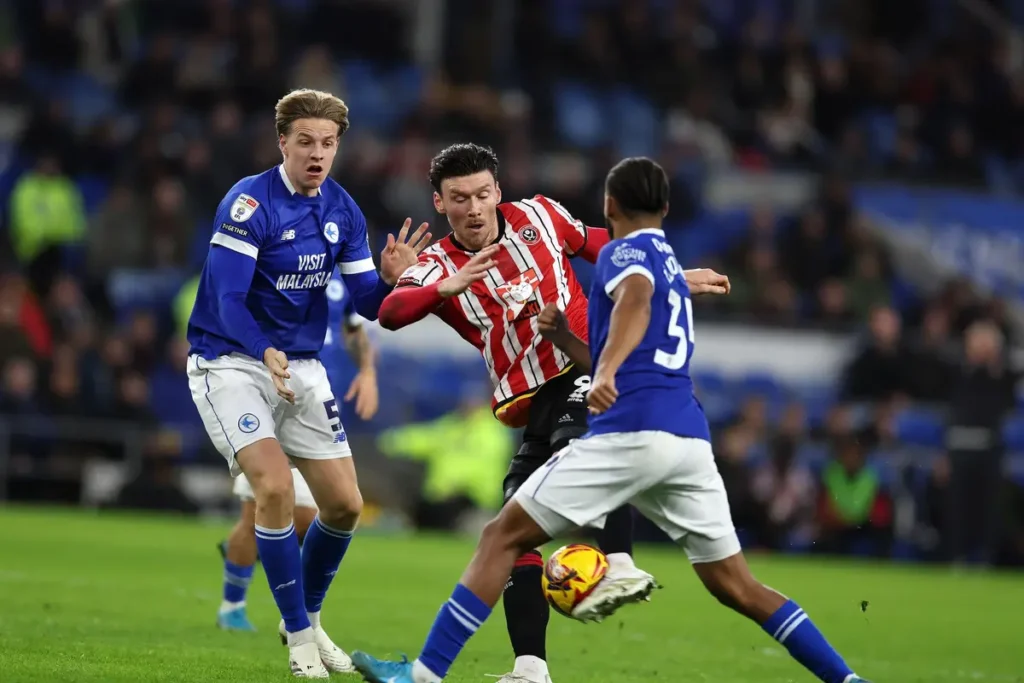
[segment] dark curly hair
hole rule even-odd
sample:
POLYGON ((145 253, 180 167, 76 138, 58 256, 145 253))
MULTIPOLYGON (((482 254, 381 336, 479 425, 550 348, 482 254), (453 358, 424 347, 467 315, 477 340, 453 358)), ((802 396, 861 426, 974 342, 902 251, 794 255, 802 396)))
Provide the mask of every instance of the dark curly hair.
POLYGON ((440 191, 442 180, 471 175, 484 171, 488 171, 497 179, 498 158, 491 148, 469 143, 458 143, 445 148, 432 159, 428 176, 429 181, 436 191, 440 191))

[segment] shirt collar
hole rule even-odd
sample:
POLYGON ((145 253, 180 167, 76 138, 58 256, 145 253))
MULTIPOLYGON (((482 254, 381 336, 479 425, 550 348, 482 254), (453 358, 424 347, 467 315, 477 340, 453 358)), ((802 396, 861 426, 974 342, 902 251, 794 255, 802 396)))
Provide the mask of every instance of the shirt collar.
MULTIPOLYGON (((291 195, 295 195, 297 191, 285 172, 283 164, 278 166, 279 174, 286 188, 291 195)), ((322 187, 318 189, 318 194, 322 195, 322 187)))
POLYGON ((663 237, 665 236, 663 229, 657 228, 644 228, 636 231, 629 236, 640 235, 648 234, 663 237))

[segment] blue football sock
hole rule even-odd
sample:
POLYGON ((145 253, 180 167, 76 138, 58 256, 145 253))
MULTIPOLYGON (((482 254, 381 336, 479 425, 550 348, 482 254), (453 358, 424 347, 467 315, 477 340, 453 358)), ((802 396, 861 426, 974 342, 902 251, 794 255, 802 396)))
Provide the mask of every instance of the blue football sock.
POLYGON ((352 531, 339 530, 326 525, 317 514, 305 537, 302 550, 302 573, 305 596, 305 608, 307 612, 316 613, 320 611, 327 591, 350 544, 352 537, 352 531))
POLYGON ((223 598, 225 602, 236 603, 245 602, 247 590, 252 578, 254 570, 254 566, 247 566, 237 565, 225 560, 224 565, 224 575, 223 598))
POLYGON ((853 674, 852 670, 832 647, 803 610, 794 602, 790 600, 771 616, 762 626, 765 631, 786 648, 794 659, 825 683, 843 683, 853 674))
POLYGON ((293 525, 289 524, 285 529, 270 529, 256 525, 257 546, 272 593, 286 626, 287 632, 294 633, 309 628, 310 624, 304 605, 302 578, 302 564, 297 535, 293 525))
POLYGON ((438 678, 445 678, 452 664, 470 638, 490 615, 491 609, 467 588, 460 584, 455 587, 450 598, 441 608, 430 631, 422 652, 417 660, 438 678))

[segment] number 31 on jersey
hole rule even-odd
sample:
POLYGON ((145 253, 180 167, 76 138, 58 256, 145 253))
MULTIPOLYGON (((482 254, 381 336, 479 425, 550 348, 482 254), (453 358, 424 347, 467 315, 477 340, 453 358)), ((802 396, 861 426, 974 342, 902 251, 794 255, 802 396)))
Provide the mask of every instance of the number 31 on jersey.
POLYGON ((670 316, 667 332, 668 336, 677 340, 675 350, 670 353, 658 348, 653 359, 656 364, 671 370, 678 370, 686 364, 688 353, 688 342, 692 345, 694 341, 692 303, 689 297, 682 297, 676 289, 670 289, 668 293, 668 301, 671 307, 670 316), (686 317, 685 328, 679 324, 680 313, 685 306, 686 317))

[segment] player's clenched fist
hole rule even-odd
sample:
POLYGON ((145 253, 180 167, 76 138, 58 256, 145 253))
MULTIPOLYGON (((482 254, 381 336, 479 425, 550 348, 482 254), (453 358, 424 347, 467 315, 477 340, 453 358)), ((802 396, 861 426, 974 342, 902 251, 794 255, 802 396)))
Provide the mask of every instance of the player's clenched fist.
POLYGON ((732 290, 728 276, 720 274, 711 269, 696 269, 684 271, 686 281, 691 293, 695 295, 702 294, 727 294, 732 290))
POLYGON ((554 304, 548 303, 538 316, 537 320, 539 331, 544 338, 551 342, 556 346, 562 346, 566 340, 569 330, 567 320, 563 312, 554 304))
POLYGON ((487 270, 494 266, 494 262, 491 257, 497 253, 498 245, 491 245, 480 251, 453 275, 440 281, 438 285, 438 292, 441 296, 446 298, 459 295, 467 290, 475 283, 485 278, 487 270))
POLYGON ((295 393, 286 386, 285 380, 290 379, 290 374, 288 371, 288 359, 284 353, 273 348, 269 348, 264 352, 263 361, 270 371, 271 377, 278 395, 291 403, 295 402, 295 393))
POLYGON ((607 411, 615 402, 618 396, 618 392, 615 383, 614 374, 605 373, 599 370, 593 378, 587 398, 588 402, 588 409, 591 414, 598 415, 607 411))

